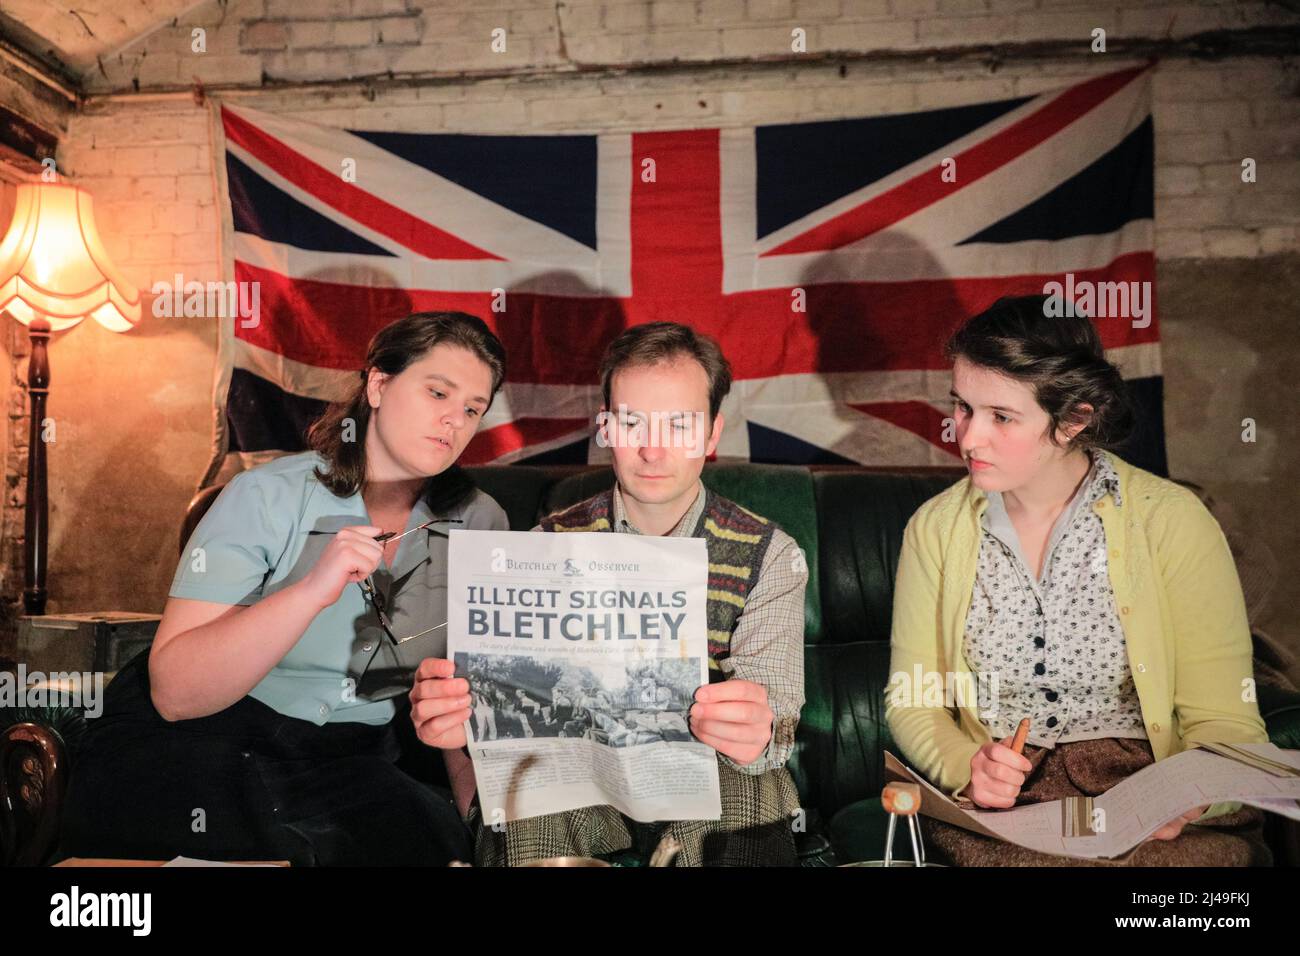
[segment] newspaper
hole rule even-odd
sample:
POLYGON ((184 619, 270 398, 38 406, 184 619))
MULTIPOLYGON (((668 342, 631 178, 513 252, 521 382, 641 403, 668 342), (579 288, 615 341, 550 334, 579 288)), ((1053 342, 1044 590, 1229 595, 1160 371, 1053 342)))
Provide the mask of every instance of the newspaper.
POLYGON ((691 736, 687 716, 697 688, 707 682, 707 551, 703 539, 578 532, 557 534, 452 530, 449 543, 448 654, 471 688, 471 716, 465 728, 486 825, 596 805, 610 805, 637 821, 721 818, 716 751, 691 736))
POLYGON ((1202 745, 1144 767, 1099 796, 1067 798, 1006 809, 982 809, 964 799, 958 804, 892 755, 886 752, 886 776, 918 783, 922 788, 921 813, 973 832, 1044 853, 1090 859, 1121 858, 1166 823, 1196 807, 1224 801, 1236 801, 1300 821, 1300 751, 1282 749, 1270 744, 1202 745))

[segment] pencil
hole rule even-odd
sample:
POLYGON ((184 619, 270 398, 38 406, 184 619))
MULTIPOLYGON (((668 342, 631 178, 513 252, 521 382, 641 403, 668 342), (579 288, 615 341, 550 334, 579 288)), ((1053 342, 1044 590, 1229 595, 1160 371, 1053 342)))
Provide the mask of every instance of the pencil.
POLYGON ((1030 726, 1030 717, 1025 717, 1021 721, 1017 729, 1011 748, 1016 754, 1021 755, 1026 741, 1030 726))

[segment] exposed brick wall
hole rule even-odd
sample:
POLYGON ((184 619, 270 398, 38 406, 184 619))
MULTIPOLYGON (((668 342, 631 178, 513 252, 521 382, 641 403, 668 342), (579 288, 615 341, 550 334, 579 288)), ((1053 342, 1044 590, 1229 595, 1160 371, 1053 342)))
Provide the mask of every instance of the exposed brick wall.
MULTIPOLYGON (((5 353, 3 364, 3 379, 6 396, 3 430, 0 436, 0 452, 4 457, 4 480, 0 502, 0 664, 14 655, 15 619, 21 611, 20 601, 23 584, 22 546, 24 539, 25 501, 29 416, 27 408, 26 362, 30 349, 26 330, 18 323, 3 316, 5 353)), ((12 215, 13 186, 0 182, 0 223, 7 224, 12 215)))
POLYGON ((1296 15, 1276 4, 1256 2, 1133 2, 1109 6, 1070 0, 649 0, 614 2, 523 0, 310 0, 232 0, 224 7, 215 3, 200 7, 86 74, 87 87, 99 90, 185 85, 195 76, 207 83, 257 82, 264 76, 271 80, 318 80, 385 73, 492 72, 523 68, 556 71, 650 63, 792 58, 792 30, 803 30, 807 55, 834 53, 904 53, 935 49, 1057 41, 1088 46, 1093 28, 1103 28, 1112 42, 1185 38, 1208 32, 1296 24, 1296 15), (206 54, 192 54, 192 30, 206 30, 206 54), (492 33, 505 30, 505 49, 492 50, 492 33))

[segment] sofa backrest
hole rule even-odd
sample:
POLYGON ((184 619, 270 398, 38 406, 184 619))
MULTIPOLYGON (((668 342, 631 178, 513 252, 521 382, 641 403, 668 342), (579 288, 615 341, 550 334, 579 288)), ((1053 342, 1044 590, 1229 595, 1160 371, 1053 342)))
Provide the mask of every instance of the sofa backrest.
POLYGON ((943 491, 963 474, 961 469, 925 469, 886 471, 857 468, 817 469, 812 473, 821 557, 822 643, 844 644, 859 641, 889 642, 891 625, 893 588, 906 523, 923 502, 943 491))
POLYGON ((889 680, 890 637, 894 581, 906 522, 921 504, 960 477, 960 470, 927 469, 884 471, 853 467, 813 468, 812 477, 817 513, 822 623, 820 638, 805 645, 805 700, 790 766, 805 808, 814 809, 825 819, 852 802, 879 796, 884 783, 884 751, 897 753, 884 717, 884 692, 889 680))

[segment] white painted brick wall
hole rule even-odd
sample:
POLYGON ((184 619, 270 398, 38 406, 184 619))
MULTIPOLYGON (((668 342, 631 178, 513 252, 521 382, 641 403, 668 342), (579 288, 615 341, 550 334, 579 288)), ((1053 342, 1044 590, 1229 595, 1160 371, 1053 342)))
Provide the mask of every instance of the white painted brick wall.
POLYGON ((662 0, 449 0, 435 4, 408 4, 401 0, 229 0, 223 9, 213 0, 87 71, 82 81, 92 90, 173 87, 197 76, 205 82, 257 82, 263 72, 284 79, 320 79, 348 60, 311 58, 313 51, 352 51, 375 45, 412 47, 400 54, 402 72, 494 72, 506 68, 613 66, 650 61, 706 62, 718 58, 790 56, 790 30, 799 26, 807 32, 808 54, 913 51, 1039 41, 1065 42, 1087 51, 1093 28, 1104 27, 1110 44, 1139 39, 1180 39, 1208 31, 1297 24, 1300 16, 1277 3, 1216 0, 1099 4, 1068 0, 662 0), (507 29, 507 54, 492 53, 487 43, 494 27, 507 29), (191 30, 198 25, 207 30, 207 53, 191 52, 191 30))

